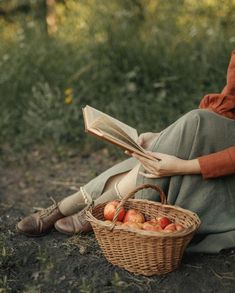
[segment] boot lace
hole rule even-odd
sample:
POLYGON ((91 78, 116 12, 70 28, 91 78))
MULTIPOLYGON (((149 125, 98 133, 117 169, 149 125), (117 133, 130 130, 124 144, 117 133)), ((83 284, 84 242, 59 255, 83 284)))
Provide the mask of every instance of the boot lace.
POLYGON ((53 204, 47 208, 34 208, 39 211, 39 217, 42 218, 48 216, 58 207, 58 203, 51 197, 49 198, 52 200, 53 204))

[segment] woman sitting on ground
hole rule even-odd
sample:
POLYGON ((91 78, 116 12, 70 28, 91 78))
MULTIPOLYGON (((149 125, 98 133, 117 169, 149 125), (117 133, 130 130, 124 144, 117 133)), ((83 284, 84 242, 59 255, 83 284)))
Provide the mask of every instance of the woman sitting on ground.
MULTIPOLYGON (((227 83, 221 94, 209 94, 202 99, 199 108, 186 114, 171 125, 159 133, 147 133, 140 135, 139 140, 142 146, 146 148, 151 154, 161 160, 150 160, 133 153, 132 157, 114 166, 92 180, 78 191, 46 209, 26 217, 17 224, 17 230, 28 236, 40 236, 50 231, 54 226, 58 231, 68 234, 90 231, 91 227, 84 217, 86 208, 92 201, 96 205, 104 202, 123 197, 137 186, 144 183, 156 184, 162 188, 167 195, 168 204, 176 205, 197 213, 202 221, 198 234, 194 241, 188 249, 195 252, 218 252, 223 249, 235 247, 235 51, 233 51, 227 73, 227 83)), ((136 194, 136 198, 148 199, 154 201, 159 201, 159 195, 154 190, 142 190, 136 194)))

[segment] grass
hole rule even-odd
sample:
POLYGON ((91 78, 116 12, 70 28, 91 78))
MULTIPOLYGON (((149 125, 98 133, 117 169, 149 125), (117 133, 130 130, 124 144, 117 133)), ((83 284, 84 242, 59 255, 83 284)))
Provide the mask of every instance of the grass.
MULTIPOLYGON (((219 1, 210 2, 178 1, 110 1, 106 6, 93 0, 85 1, 66 0, 66 4, 57 3, 58 31, 50 37, 43 32, 37 20, 31 15, 13 17, 10 22, 1 18, 0 36, 2 41, 0 45, 0 55, 1 75, 0 79, 1 93, 0 106, 2 111, 0 117, 0 143, 19 151, 37 144, 49 143, 56 145, 71 143, 82 149, 91 150, 98 142, 85 136, 81 108, 87 104, 94 106, 135 127, 140 131, 159 131, 184 113, 196 107, 203 95, 212 92, 220 92, 225 82, 225 75, 229 57, 235 42, 233 29, 235 20, 228 14, 235 8, 235 1, 225 1, 222 6, 219 1)), ((98 143, 98 147, 103 143, 98 143)))
POLYGON ((14 255, 13 251, 14 252, 13 248, 8 246, 6 242, 6 235, 2 235, 0 239, 0 273, 0 292, 3 293, 10 292, 12 282, 13 284, 14 282, 14 280, 10 279, 8 275, 8 269, 7 269, 9 264, 11 264, 12 267, 12 262, 14 255))
POLYGON ((30 152, 19 162, 20 153, 9 158, 5 165, 0 165, 0 173, 4 175, 0 177, 2 201, 0 208, 1 219, 0 224, 1 233, 0 238, 0 287, 3 292, 72 292, 77 292, 81 290, 89 292, 126 292, 130 293, 147 292, 163 292, 178 292, 180 287, 180 293, 189 292, 193 285, 197 293, 203 288, 206 292, 213 287, 216 292, 233 292, 234 285, 235 257, 234 249, 229 252, 215 255, 198 254, 192 255, 186 254, 179 269, 167 275, 151 277, 136 276, 107 262, 93 234, 79 235, 72 237, 53 231, 43 237, 29 238, 17 233, 14 226, 19 220, 33 211, 33 206, 47 207, 50 203, 50 195, 58 201, 67 194, 72 193, 67 184, 57 185, 52 184, 50 179, 54 180, 56 175, 57 181, 64 182, 71 182, 71 187, 79 175, 85 183, 92 178, 93 174, 97 174, 117 162, 111 156, 105 155, 100 151, 89 157, 81 157, 76 153, 71 157, 61 157, 56 161, 50 161, 55 153, 47 147, 36 156, 35 149, 30 152), (21 181, 24 185, 18 186, 21 181), (196 281, 200 279, 200 284, 196 281))

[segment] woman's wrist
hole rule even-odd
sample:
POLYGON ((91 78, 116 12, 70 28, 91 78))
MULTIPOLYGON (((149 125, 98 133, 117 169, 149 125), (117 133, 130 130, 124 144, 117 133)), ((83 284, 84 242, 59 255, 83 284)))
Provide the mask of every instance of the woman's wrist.
POLYGON ((201 174, 201 171, 199 161, 198 159, 194 159, 192 160, 183 160, 183 162, 181 166, 180 165, 181 173, 184 174, 201 174))

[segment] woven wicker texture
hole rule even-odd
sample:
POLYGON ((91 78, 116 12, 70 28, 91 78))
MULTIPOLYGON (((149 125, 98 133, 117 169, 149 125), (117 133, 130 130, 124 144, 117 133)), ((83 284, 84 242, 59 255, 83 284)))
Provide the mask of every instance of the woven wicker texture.
POLYGON ((90 222, 93 228, 95 235, 104 254, 108 261, 135 274, 141 274, 147 276, 164 274, 175 270, 179 265, 181 261, 183 253, 186 247, 191 240, 194 234, 200 225, 200 221, 197 215, 190 211, 174 206, 165 204, 166 197, 163 191, 157 186, 145 184, 138 187, 122 199, 117 208, 114 219, 112 224, 108 224, 104 222, 104 217, 103 212, 104 208, 107 203, 100 204, 87 212, 87 218, 90 222), (167 216, 171 221, 179 223, 185 227, 185 230, 170 233, 156 232, 148 231, 115 225, 117 218, 118 212, 122 206, 126 209, 135 209, 141 212, 145 215, 145 219, 148 220, 161 216, 167 216), (138 191, 144 188, 152 188, 156 190, 160 193, 161 203, 154 202, 146 200, 134 199, 130 199, 138 191))

